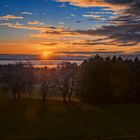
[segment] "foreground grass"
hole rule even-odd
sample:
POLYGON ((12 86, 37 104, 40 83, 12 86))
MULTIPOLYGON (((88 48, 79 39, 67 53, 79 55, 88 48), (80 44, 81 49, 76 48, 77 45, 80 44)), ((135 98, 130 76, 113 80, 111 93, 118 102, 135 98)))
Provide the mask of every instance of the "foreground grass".
POLYGON ((70 105, 65 105, 60 101, 49 101, 45 104, 38 100, 33 99, 31 100, 24 100, 13 103, 12 101, 4 100, 0 100, 0 140, 30 139, 30 140, 34 139, 59 140, 119 140, 129 140, 140 139, 140 105, 117 105, 95 106, 91 106, 87 104, 79 102, 74 102, 70 105))

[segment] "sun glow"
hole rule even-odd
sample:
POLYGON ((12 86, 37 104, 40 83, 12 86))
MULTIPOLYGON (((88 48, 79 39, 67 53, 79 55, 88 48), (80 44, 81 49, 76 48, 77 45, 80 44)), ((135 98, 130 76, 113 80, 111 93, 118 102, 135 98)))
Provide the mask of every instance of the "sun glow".
POLYGON ((51 57, 52 53, 53 52, 44 51, 43 53, 42 51, 41 58, 42 59, 49 59, 51 57))

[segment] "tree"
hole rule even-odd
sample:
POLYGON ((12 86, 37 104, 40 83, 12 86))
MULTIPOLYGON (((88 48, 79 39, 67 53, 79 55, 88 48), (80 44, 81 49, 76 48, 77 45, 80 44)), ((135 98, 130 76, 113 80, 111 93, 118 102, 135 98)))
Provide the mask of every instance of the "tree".
POLYGON ((8 65, 4 73, 3 74, 1 80, 2 78, 2 84, 8 88, 6 89, 10 89, 10 90, 13 95, 14 102, 16 99, 17 96, 19 100, 21 97, 21 93, 25 93, 27 90, 29 86, 33 86, 33 79, 34 75, 32 69, 30 68, 32 68, 31 64, 25 63, 15 63, 17 64, 12 64, 8 65))
POLYGON ((133 77, 134 77, 133 73, 130 68, 126 64, 122 62, 121 64, 120 62, 113 65, 113 66, 111 70, 110 83, 110 90, 112 94, 112 100, 116 102, 121 102, 121 103, 131 100, 132 96, 133 96, 132 93, 133 95, 131 88, 132 90, 133 85, 132 81, 134 81, 133 77))
POLYGON ((133 61, 125 61, 120 57, 116 58, 115 55, 112 59, 109 57, 105 58, 101 57, 97 55, 83 62, 80 67, 78 73, 78 85, 77 87, 80 98, 92 103, 103 103, 124 102, 133 101, 136 96, 135 94, 139 95, 137 91, 138 91, 138 83, 139 85, 140 81, 135 79, 139 79, 138 72, 135 71, 138 70, 139 65, 138 64, 139 63, 138 59, 134 61, 136 64, 135 65, 133 61), (137 78, 135 76, 136 73, 137 73, 137 78), (134 66, 137 64, 137 68, 134 66))
POLYGON ((53 73, 53 69, 50 69, 46 67, 45 67, 43 68, 42 68, 41 72, 40 83, 41 85, 40 90, 42 94, 42 97, 43 101, 46 101, 47 94, 49 93, 49 88, 50 90, 53 80, 53 75, 54 77, 53 73))
POLYGON ((103 76, 105 76, 104 73, 104 68, 103 70, 104 62, 103 58, 98 55, 97 54, 94 58, 90 58, 87 62, 87 63, 81 65, 80 70, 79 82, 77 83, 79 84, 78 88, 78 90, 79 88, 78 93, 82 94, 84 100, 86 100, 90 102, 97 102, 97 101, 99 97, 101 101, 101 94, 103 95, 104 93, 102 89, 104 89, 104 83, 103 85, 104 80, 103 76))
POLYGON ((57 71, 56 69, 57 75, 56 73, 57 77, 57 83, 60 91, 63 98, 63 101, 66 102, 66 100, 67 96, 70 104, 71 100, 71 96, 72 96, 74 90, 76 77, 77 65, 76 63, 63 62, 63 63, 58 64, 57 67, 57 71))

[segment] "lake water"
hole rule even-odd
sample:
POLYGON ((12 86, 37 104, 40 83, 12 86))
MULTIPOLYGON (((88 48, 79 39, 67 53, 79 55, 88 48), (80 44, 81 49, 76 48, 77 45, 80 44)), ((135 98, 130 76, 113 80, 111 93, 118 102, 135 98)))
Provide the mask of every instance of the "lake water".
MULTIPOLYGON (((82 63, 82 61, 78 61, 72 60, 71 61, 67 60, 29 60, 29 62, 31 62, 34 67, 44 67, 42 66, 54 67, 58 64, 62 62, 73 62, 74 64, 74 62, 78 64, 78 65, 82 63)), ((28 62, 25 60, 0 60, 0 64, 13 64, 21 62, 28 62)))

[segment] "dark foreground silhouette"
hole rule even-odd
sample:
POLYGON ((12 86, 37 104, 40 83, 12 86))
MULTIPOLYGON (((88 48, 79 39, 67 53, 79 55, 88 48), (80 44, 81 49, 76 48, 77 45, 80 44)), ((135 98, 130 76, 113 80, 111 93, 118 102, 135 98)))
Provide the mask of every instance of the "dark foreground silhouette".
POLYGON ((139 109, 140 111, 140 105, 133 104, 129 105, 130 104, 116 105, 107 105, 93 106, 85 103, 79 102, 71 102, 71 104, 65 104, 61 101, 51 101, 49 99, 47 103, 45 103, 40 100, 35 100, 33 99, 28 100, 24 100, 14 102, 6 100, 0 100, 0 140, 19 140, 23 139, 32 140, 75 140, 140 140, 140 114, 139 109))

